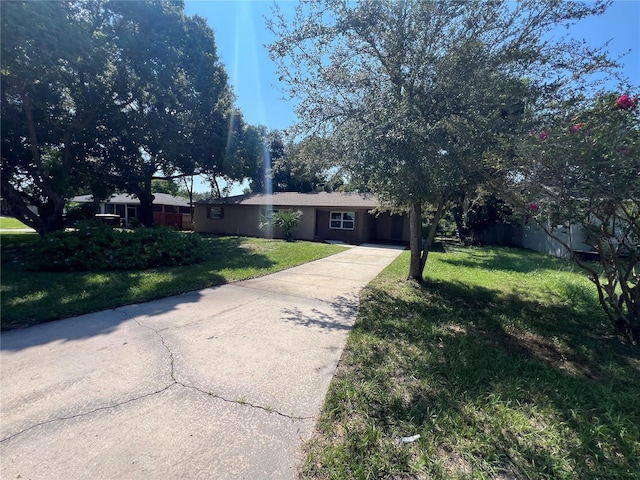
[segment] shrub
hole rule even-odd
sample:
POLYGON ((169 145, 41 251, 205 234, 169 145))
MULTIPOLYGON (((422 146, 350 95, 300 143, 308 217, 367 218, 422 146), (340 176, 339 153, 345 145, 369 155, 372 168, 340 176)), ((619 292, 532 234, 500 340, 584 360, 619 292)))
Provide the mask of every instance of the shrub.
POLYGON ((274 213, 270 218, 264 218, 260 225, 259 225, 261 229, 271 226, 275 226, 281 229, 285 241, 290 242, 294 241, 293 232, 297 226, 303 213, 299 210, 294 211, 292 210, 285 210, 274 213))
POLYGON ((89 219, 94 217, 95 213, 95 206, 92 204, 86 203, 68 202, 66 209, 66 215, 65 217, 68 223, 72 224, 84 220, 89 219))
POLYGON ((206 258, 205 244, 199 236, 175 231, 167 227, 140 228, 130 231, 116 230, 100 222, 86 221, 79 224, 77 230, 51 233, 42 238, 35 246, 31 268, 36 270, 61 271, 137 270, 156 267, 186 265, 195 263, 206 258))

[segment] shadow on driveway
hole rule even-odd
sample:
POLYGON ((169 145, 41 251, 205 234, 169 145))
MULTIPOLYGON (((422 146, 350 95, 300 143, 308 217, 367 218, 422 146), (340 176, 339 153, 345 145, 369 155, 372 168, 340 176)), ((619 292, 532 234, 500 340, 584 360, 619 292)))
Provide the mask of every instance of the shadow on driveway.
POLYGON ((311 314, 303 312, 300 308, 296 307, 284 309, 282 310, 283 320, 299 325, 307 327, 318 327, 322 329, 331 331, 336 330, 350 330, 353 322, 348 319, 355 319, 358 310, 359 302, 359 298, 350 298, 343 296, 337 296, 335 300, 329 303, 332 310, 331 314, 319 310, 315 308, 311 309, 311 314))
POLYGON ((36 325, 28 328, 28 334, 26 329, 17 329, 3 332, 0 350, 5 351, 17 351, 40 345, 58 342, 70 342, 102 335, 107 335, 117 330, 120 324, 140 315, 152 316, 164 314, 173 310, 186 303, 197 303, 203 295, 198 291, 194 291, 183 294, 149 302, 116 308, 36 325))

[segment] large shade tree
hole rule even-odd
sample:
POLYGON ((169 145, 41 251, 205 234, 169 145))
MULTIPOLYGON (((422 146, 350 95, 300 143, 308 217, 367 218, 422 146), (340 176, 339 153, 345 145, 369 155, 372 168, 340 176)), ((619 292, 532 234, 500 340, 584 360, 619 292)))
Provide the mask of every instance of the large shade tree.
POLYGON ((316 137, 307 137, 295 143, 291 142, 286 145, 285 154, 272 160, 271 177, 274 191, 293 191, 303 193, 326 191, 333 191, 339 184, 340 170, 338 166, 338 159, 329 142, 322 138, 316 137))
POLYGON ((249 186, 244 190, 248 193, 264 193, 273 191, 273 165, 286 156, 287 148, 282 132, 278 130, 273 130, 269 131, 266 127, 260 127, 260 131, 262 138, 262 155, 249 178, 249 186))
POLYGON ((247 124, 241 112, 237 110, 234 115, 228 133, 226 155, 227 168, 222 175, 226 181, 226 186, 220 190, 217 177, 210 176, 213 193, 218 196, 227 196, 233 186, 233 181, 242 180, 246 177, 250 177, 252 182, 258 181, 264 183, 264 175, 259 174, 263 169, 263 164, 266 153, 265 139, 267 135, 265 127, 247 124))
POLYGON ((277 192, 295 192, 306 193, 324 191, 334 191, 342 185, 343 181, 341 171, 338 167, 339 162, 330 142, 318 137, 308 137, 295 142, 291 140, 287 141, 283 132, 276 130, 269 131, 263 130, 263 136, 264 154, 251 177, 248 191, 254 193, 277 192))
POLYGON ((278 38, 269 48, 291 96, 299 99, 300 130, 333 138, 347 158, 354 179, 373 191, 389 207, 409 211, 411 228, 411 259, 409 277, 420 281, 437 224, 448 200, 492 168, 479 161, 485 152, 507 150, 510 136, 526 128, 525 117, 542 99, 562 93, 563 88, 597 68, 611 66, 606 57, 570 40, 552 40, 548 33, 557 27, 603 11, 605 2, 588 3, 529 0, 514 2, 486 1, 450 2, 422 0, 378 1, 314 0, 300 4, 293 23, 277 11, 268 24, 278 38), (423 209, 429 203, 435 213, 425 247, 421 250, 423 209))
POLYGON ((79 14, 90 21, 96 34, 108 44, 110 62, 104 75, 106 88, 111 93, 110 113, 97 132, 94 157, 100 160, 104 180, 116 188, 133 193, 140 201, 140 219, 143 225, 153 224, 151 181, 155 178, 188 175, 203 172, 222 174, 230 168, 226 153, 228 128, 232 117, 232 97, 228 87, 226 72, 218 59, 213 32, 202 18, 184 16, 182 2, 88 2, 79 5, 79 14))
POLYGON ((246 172, 238 172, 236 156, 229 153, 229 130, 234 117, 226 73, 218 58, 213 32, 202 18, 184 16, 182 2, 2 2, 2 194, 13 213, 42 234, 60 228, 65 199, 72 195, 91 191, 100 198, 116 188, 134 194, 141 201, 140 220, 147 225, 152 224, 152 180, 204 173, 214 176, 245 176, 246 172), (27 206, 36 206, 36 214, 27 206))
POLYGON ((104 70, 107 60, 105 50, 94 47, 91 35, 83 23, 72 16, 69 5, 57 2, 2 2, 0 6, 2 19, 1 58, 1 98, 2 102, 1 173, 2 196, 11 213, 42 234, 61 228, 65 198, 78 190, 89 186, 93 177, 88 152, 85 148, 87 132, 94 131, 104 105, 109 103, 108 93, 102 88, 96 72, 104 70))

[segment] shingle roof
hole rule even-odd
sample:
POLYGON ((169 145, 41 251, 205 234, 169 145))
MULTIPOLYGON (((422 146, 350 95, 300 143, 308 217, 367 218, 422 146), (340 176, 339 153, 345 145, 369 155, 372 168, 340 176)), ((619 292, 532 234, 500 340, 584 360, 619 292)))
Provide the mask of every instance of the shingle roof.
MULTIPOLYGON (((158 205, 164 205, 188 207, 189 205, 189 201, 181 197, 175 197, 171 195, 162 193, 153 193, 154 197, 153 204, 158 205)), ((136 198, 129 194, 115 194, 107 200, 104 203, 131 204, 140 204, 140 201, 136 198)), ((82 196, 77 196, 70 199, 72 201, 80 203, 88 203, 93 202, 93 195, 80 195, 82 196)))
POLYGON ((198 204, 221 205, 228 205, 232 204, 243 205, 268 205, 286 207, 306 206, 325 207, 342 207, 370 209, 376 208, 378 204, 373 194, 369 193, 322 192, 318 193, 277 192, 272 194, 249 194, 220 198, 213 198, 196 202, 198 204))

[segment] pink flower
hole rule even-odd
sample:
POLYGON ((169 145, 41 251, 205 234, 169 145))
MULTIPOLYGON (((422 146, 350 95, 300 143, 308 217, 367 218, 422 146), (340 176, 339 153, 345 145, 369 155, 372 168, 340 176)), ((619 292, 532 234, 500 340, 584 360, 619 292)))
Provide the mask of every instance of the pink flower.
POLYGON ((538 136, 540 140, 547 140, 549 136, 549 130, 544 130, 546 131, 541 132, 538 136))
POLYGON ((629 95, 625 94, 619 97, 616 102, 616 105, 618 109, 626 110, 630 110, 635 108, 637 104, 637 98, 633 99, 629 95))
POLYGON ((577 132, 581 130, 581 129, 584 125, 583 123, 579 123, 570 128, 571 132, 577 132))
POLYGON ((528 206, 528 208, 531 212, 536 213, 539 209, 539 208, 538 204, 534 203, 530 203, 528 206))

